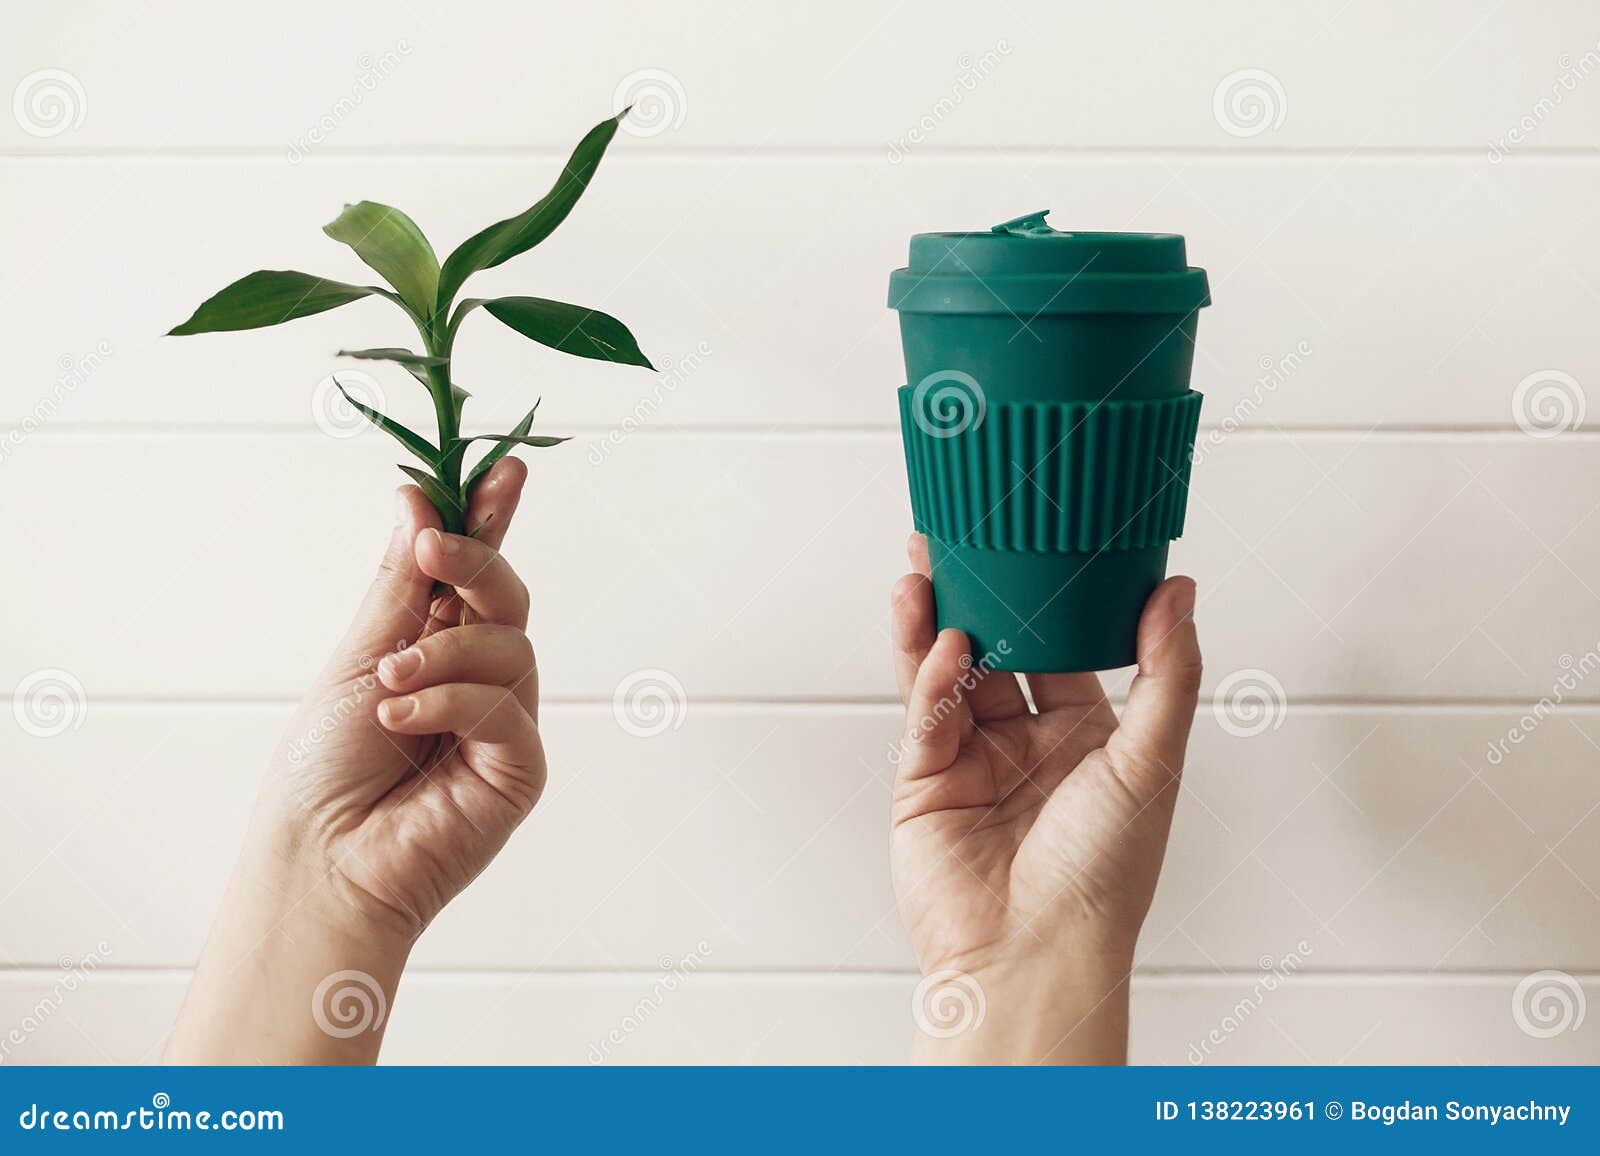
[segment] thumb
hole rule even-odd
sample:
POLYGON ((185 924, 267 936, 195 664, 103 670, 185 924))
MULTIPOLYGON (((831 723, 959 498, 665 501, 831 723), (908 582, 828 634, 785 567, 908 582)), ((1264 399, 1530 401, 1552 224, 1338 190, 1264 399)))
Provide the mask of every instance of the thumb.
POLYGON ((427 622, 433 582, 416 564, 415 542, 421 531, 441 525, 437 512, 416 486, 401 486, 396 493, 396 523, 377 572, 332 663, 334 669, 348 674, 369 670, 382 656, 418 638, 427 622))
POLYGON ((1159 788, 1173 780, 1182 769, 1201 684, 1202 662, 1194 620, 1195 584, 1189 577, 1174 577, 1161 584, 1147 601, 1138 629, 1139 671, 1130 688, 1118 728, 1107 745, 1107 754, 1131 774, 1153 776, 1159 788))

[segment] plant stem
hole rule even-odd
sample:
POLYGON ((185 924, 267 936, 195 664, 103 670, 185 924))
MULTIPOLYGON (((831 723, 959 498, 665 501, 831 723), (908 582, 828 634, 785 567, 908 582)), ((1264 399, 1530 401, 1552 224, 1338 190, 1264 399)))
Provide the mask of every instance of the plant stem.
MULTIPOLYGON (((439 436, 438 442, 443 458, 436 475, 446 491, 462 499, 462 508, 439 511, 446 533, 464 534, 466 513, 461 488, 462 455, 450 451, 460 434, 450 377, 450 367, 447 361, 444 365, 427 367, 426 374, 435 410, 439 436)), ((441 338, 436 337, 438 327, 434 324, 421 328, 425 350, 429 356, 449 358, 452 334, 447 333, 441 338)))

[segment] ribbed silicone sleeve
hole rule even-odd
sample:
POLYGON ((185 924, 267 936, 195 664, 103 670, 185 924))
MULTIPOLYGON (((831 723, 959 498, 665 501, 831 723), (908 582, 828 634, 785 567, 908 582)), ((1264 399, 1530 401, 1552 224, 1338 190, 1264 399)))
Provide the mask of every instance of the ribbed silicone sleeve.
POLYGON ((1195 391, 1161 400, 998 404, 967 414, 971 426, 955 433, 940 427, 939 414, 919 413, 912 386, 898 390, 915 528, 948 544, 1007 550, 1078 553, 1147 548, 1180 537, 1184 523, 1192 448, 1203 398, 1195 391))

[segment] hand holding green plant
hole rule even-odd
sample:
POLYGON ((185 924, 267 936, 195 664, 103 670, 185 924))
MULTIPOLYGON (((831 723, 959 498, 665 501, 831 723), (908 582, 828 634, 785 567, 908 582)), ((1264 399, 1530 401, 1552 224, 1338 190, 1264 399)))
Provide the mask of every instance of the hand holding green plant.
POLYGON ((400 466, 435 506, 447 533, 477 531, 465 523, 472 488, 489 468, 515 446, 549 447, 569 439, 530 434, 538 402, 509 434, 462 434, 462 410, 468 394, 453 381, 450 358, 462 320, 478 308, 537 343, 580 357, 653 368, 625 324, 602 312, 553 300, 527 296, 455 299, 472 274, 498 265, 538 245, 562 223, 586 189, 626 110, 594 127, 577 145, 552 190, 526 211, 485 228, 461 244, 441 265, 422 230, 400 209, 370 201, 349 205, 323 231, 348 246, 390 286, 348 284, 297 271, 260 270, 243 277, 208 299, 170 335, 255 329, 313 315, 374 295, 388 299, 404 311, 418 330, 424 352, 389 347, 340 352, 341 356, 398 363, 430 391, 437 421, 436 443, 344 393, 352 406, 402 445, 427 467, 400 466), (471 469, 464 469, 467 452, 475 440, 494 443, 471 469))
POLYGON ((526 476, 526 464, 509 458, 496 464, 474 489, 468 518, 485 529, 473 538, 441 532, 436 513, 415 485, 400 486, 394 531, 369 593, 288 727, 257 795, 248 832, 168 1048, 168 1061, 191 1063, 372 1063, 387 1019, 378 1009, 363 1030, 343 1030, 337 1017, 341 992, 366 1000, 370 1009, 392 1008, 401 974, 417 936, 494 858, 541 797, 548 769, 539 727, 538 672, 527 627, 530 604, 527 588, 498 548, 511 524, 526 476), (454 587, 451 597, 433 597, 437 583, 454 587))

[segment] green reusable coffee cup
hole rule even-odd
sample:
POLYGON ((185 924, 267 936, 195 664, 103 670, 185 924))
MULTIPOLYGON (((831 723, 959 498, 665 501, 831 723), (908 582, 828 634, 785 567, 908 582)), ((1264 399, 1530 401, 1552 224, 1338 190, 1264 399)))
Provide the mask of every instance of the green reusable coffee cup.
POLYGON ((907 383, 898 393, 914 525, 929 541, 938 626, 962 628, 971 638, 973 659, 1001 671, 1052 672, 1104 670, 1133 664, 1138 620, 1145 601, 1165 576, 1169 542, 1181 535, 1201 396, 1189 389, 1198 310, 1210 303, 1206 273, 1189 265, 1180 235, 1056 231, 1040 212, 981 231, 913 235, 908 266, 890 274, 889 306, 899 312, 907 383))

